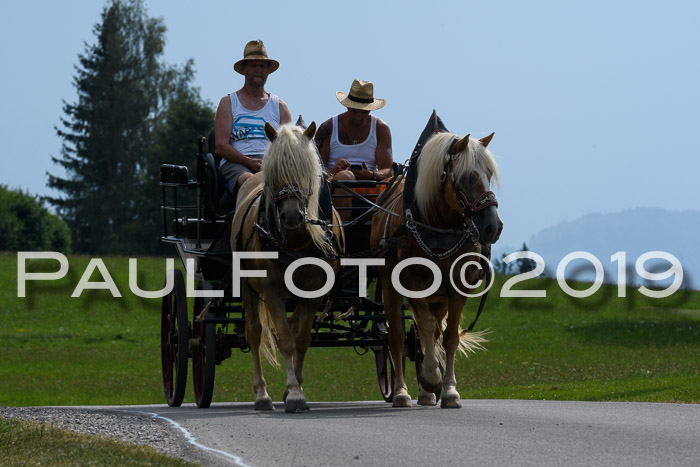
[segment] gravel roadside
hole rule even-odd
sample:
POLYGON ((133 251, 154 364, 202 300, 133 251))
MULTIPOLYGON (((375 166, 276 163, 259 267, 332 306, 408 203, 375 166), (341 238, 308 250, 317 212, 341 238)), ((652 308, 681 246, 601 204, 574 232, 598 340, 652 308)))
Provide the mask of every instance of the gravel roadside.
POLYGON ((172 457, 183 459, 193 462, 211 465, 220 463, 208 454, 196 448, 189 443, 183 434, 164 421, 152 417, 148 415, 103 409, 92 410, 88 409, 32 407, 0 407, 0 417, 7 418, 14 418, 44 422, 60 428, 88 435, 101 435, 123 442, 150 446, 172 457))

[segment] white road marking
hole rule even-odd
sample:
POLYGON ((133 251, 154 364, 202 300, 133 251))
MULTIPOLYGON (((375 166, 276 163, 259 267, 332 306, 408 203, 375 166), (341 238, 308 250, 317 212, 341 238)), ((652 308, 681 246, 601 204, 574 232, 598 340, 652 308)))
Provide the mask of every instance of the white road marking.
POLYGON ((209 447, 197 441, 197 440, 188 430, 178 423, 176 421, 153 412, 147 412, 127 410, 123 410, 124 412, 139 413, 149 415, 153 418, 163 420, 168 422, 182 433, 190 444, 200 449, 221 455, 233 461, 237 465, 243 467, 252 467, 244 462, 243 459, 235 455, 219 449, 209 447))

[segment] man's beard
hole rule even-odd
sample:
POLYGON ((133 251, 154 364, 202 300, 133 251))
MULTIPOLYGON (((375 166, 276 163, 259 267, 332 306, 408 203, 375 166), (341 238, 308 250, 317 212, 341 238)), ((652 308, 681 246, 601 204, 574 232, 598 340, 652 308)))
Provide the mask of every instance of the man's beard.
POLYGON ((254 77, 250 77, 247 81, 250 86, 256 88, 263 88, 266 83, 266 77, 259 76, 255 76, 254 77))

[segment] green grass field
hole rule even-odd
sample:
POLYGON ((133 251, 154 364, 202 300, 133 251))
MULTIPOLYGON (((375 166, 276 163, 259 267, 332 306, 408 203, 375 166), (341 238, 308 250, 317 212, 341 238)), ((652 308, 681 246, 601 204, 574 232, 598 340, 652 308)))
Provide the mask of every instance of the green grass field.
MULTIPOLYGON (((547 289, 547 298, 499 298, 503 278, 498 278, 476 330, 490 329, 488 350, 457 360, 458 389, 463 398, 493 398, 651 401, 700 403, 700 292, 679 292, 666 299, 650 299, 629 288, 626 298, 617 298, 617 287, 605 286, 589 299, 573 299, 562 292, 555 281, 540 279, 523 282, 519 288, 547 289)), ((113 298, 108 290, 86 291, 81 298, 70 298, 90 259, 78 256, 70 256, 70 270, 63 280, 51 282, 27 282, 27 298, 17 298, 17 253, 0 253, 0 351, 0 405, 67 405, 164 403, 160 371, 160 299, 140 299, 129 291, 127 258, 105 258, 105 263, 124 298, 113 298)), ((352 348, 328 349, 311 348, 305 366, 304 390, 310 401, 380 399, 372 353, 359 357, 352 348)), ((217 368, 214 401, 253 401, 251 356, 234 349, 233 356, 217 368)), ((139 260, 138 285, 147 290, 162 288, 166 260, 150 258, 139 260)), ((284 372, 265 366, 270 395, 280 401, 284 388, 284 372)), ((57 270, 57 263, 32 261, 30 271, 48 272, 57 270)), ((417 397, 414 367, 410 361, 406 374, 411 395, 417 397)), ((465 326, 471 320, 478 301, 472 300, 464 316, 465 326)), ((193 401, 190 388, 185 402, 193 401)), ((101 280, 98 273, 91 280, 101 280)))
POLYGON ((101 465, 195 466, 195 464, 168 457, 150 447, 119 442, 103 437, 83 435, 57 428, 47 424, 32 421, 4 419, 0 418, 0 444, 3 448, 3 466, 47 465, 56 466, 101 465))

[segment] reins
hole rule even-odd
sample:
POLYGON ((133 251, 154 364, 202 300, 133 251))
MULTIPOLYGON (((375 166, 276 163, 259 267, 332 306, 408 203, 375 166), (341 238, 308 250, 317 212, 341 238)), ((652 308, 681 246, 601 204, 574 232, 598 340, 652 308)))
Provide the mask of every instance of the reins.
MULTIPOLYGON (((387 209, 383 207, 354 191, 350 188, 340 182, 335 187, 340 188, 353 196, 359 200, 368 204, 374 208, 389 215, 399 218, 405 222, 411 221, 414 225, 419 226, 440 234, 456 234, 466 232, 462 229, 445 229, 429 225, 411 218, 410 219, 403 215, 387 209)), ((353 226, 360 219, 374 214, 374 211, 370 210, 351 222, 352 223, 342 224, 343 227, 353 226)))
MULTIPOLYGON (((489 290, 487 289, 482 295, 478 309, 476 315, 474 319, 466 329, 468 332, 472 331, 482 312, 485 306, 485 305, 489 290)), ((485 270, 486 278, 486 284, 489 284, 491 280, 491 274, 490 269, 488 266, 485 270)))

